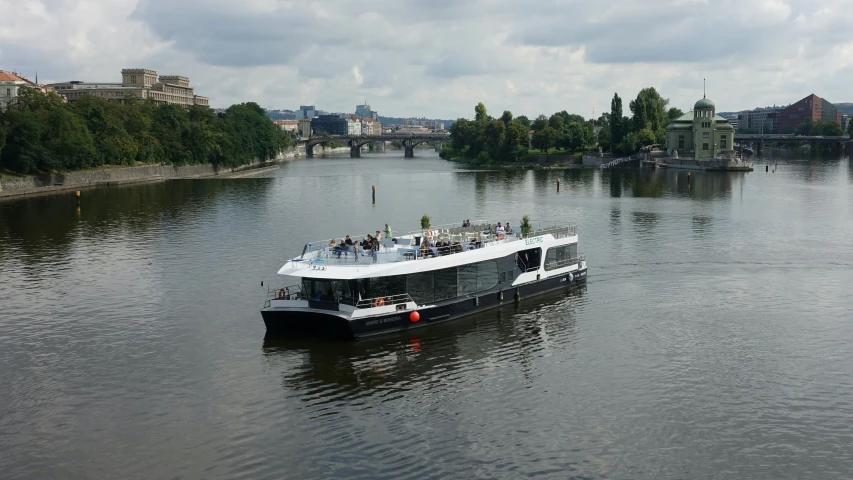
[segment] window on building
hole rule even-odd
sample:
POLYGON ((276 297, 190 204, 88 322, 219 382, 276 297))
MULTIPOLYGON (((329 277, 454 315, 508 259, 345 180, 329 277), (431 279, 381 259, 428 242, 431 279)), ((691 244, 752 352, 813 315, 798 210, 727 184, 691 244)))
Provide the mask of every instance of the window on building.
POLYGON ((684 135, 679 135, 678 138, 678 149, 683 150, 685 147, 685 139, 684 135))
POLYGON ((6 95, 7 97, 11 97, 11 90, 12 89, 8 88, 6 90, 6 95))
POLYGON ((135 84, 136 82, 136 77, 137 76, 133 75, 129 78, 131 79, 131 83, 135 84))
POLYGON ((701 149, 705 150, 709 150, 709 144, 707 143, 703 143, 703 148, 701 149))
POLYGON ((702 133, 702 137, 707 139, 708 137, 709 139, 709 131, 708 133, 707 131, 702 133))
POLYGON ((725 137, 722 137, 720 141, 720 148, 723 149, 727 149, 727 141, 725 137))

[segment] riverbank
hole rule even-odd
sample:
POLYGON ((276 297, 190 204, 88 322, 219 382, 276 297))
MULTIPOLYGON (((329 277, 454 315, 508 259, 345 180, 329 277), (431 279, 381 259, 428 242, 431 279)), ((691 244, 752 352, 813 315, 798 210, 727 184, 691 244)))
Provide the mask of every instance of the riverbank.
POLYGON ((533 154, 529 155, 519 162, 506 163, 500 162, 491 162, 480 163, 475 160, 461 157, 455 157, 447 160, 476 168, 499 169, 551 170, 560 169, 585 168, 584 157, 582 153, 574 153, 572 154, 533 154))
MULTIPOLYGON (((22 196, 53 194, 61 193, 66 191, 100 187, 108 187, 131 184, 162 181, 174 179, 213 178, 239 178, 274 170, 279 164, 299 158, 305 157, 304 148, 293 147, 281 152, 274 159, 265 161, 254 161, 248 164, 235 167, 218 167, 213 164, 176 166, 160 164, 120 167, 112 166, 107 168, 65 172, 50 173, 22 176, 7 176, 0 179, 0 200, 22 196)), ((319 153, 328 153, 349 151, 348 147, 324 149, 319 153)))

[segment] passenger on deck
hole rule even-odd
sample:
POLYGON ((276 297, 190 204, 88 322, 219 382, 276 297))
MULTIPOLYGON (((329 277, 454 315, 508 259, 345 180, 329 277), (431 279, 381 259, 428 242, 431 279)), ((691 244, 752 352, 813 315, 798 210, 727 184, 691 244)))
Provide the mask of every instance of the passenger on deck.
POLYGON ((504 228, 506 234, 508 235, 512 235, 513 233, 512 229, 509 223, 507 222, 504 228))
POLYGON ((481 237, 476 237, 473 243, 474 247, 477 248, 481 248, 482 246, 482 242, 480 238, 481 237))
POLYGON ((341 239, 340 242, 334 250, 338 258, 340 258, 342 253, 346 252, 347 250, 347 246, 344 239, 341 239))
POLYGON ((491 235, 492 233, 492 225, 490 224, 488 224, 486 228, 482 231, 483 235, 491 235))
POLYGON ((463 248, 460 242, 458 241, 457 241, 453 243, 453 249, 454 253, 459 253, 463 252, 463 248))
POLYGON ((386 222, 384 232, 384 238, 388 239, 392 239, 393 235, 392 236, 392 231, 389 225, 386 222))
POLYGON ((331 251, 332 250, 336 247, 336 243, 334 239, 331 239, 329 244, 328 247, 331 251))
POLYGON ((378 260, 378 255, 377 253, 379 250, 380 245, 379 244, 378 238, 374 237, 371 242, 371 255, 373 259, 373 263, 376 263, 378 260))
POLYGON ((374 237, 377 241, 381 241, 383 238, 380 232, 380 231, 377 230, 375 233, 375 237, 374 237))
POLYGON ((496 239, 501 241, 504 237, 504 229, 501 223, 499 221, 495 229, 496 239))
POLYGON ((467 218, 466 220, 463 220, 462 225, 463 228, 467 228, 471 226, 470 222, 467 218))
POLYGON ((420 245, 420 253, 422 257, 430 257, 435 256, 435 252, 432 250, 432 246, 431 242, 426 238, 420 245))

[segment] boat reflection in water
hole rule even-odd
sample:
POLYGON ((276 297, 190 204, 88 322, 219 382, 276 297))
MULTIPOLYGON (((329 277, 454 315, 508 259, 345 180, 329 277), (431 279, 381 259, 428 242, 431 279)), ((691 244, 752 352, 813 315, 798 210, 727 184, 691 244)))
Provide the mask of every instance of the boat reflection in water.
MULTIPOLYGON (((575 328, 575 307, 586 300, 586 286, 570 290, 557 290, 517 304, 511 303, 500 308, 467 317, 457 321, 392 335, 361 340, 355 342, 273 337, 265 337, 262 350, 268 367, 281 370, 285 387, 297 389, 315 387, 319 384, 334 385, 348 392, 392 385, 403 388, 416 383, 449 381, 473 369, 482 369, 484 360, 515 363, 528 375, 532 369, 531 357, 555 346, 571 343, 575 328)), ((338 395, 342 392, 330 390, 325 395, 338 395)))

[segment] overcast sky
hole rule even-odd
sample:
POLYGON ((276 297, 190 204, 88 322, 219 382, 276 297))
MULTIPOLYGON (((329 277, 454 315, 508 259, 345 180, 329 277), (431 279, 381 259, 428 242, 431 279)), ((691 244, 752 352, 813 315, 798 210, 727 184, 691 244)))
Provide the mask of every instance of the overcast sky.
POLYGON ((442 118, 473 117, 473 106, 481 100, 495 117, 504 109, 530 116, 562 110, 589 116, 608 108, 615 91, 627 102, 644 86, 654 86, 676 106, 687 111, 702 94, 702 78, 708 78, 707 94, 722 112, 792 102, 813 92, 833 102, 853 101, 853 0, 527 0, 400 0, 378 1, 299 0, 0 0, 0 68, 33 76, 38 69, 39 81, 120 81, 121 67, 140 67, 189 76, 197 94, 209 96, 214 107, 252 100, 268 108, 295 108, 302 104, 315 104, 323 110, 352 112, 365 98, 382 115, 442 118))

